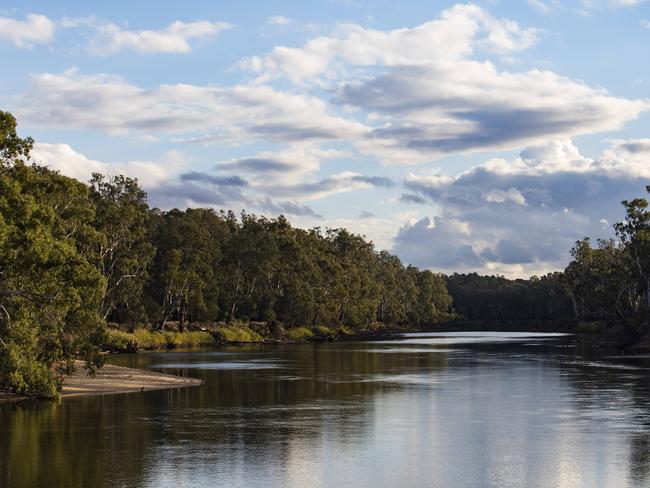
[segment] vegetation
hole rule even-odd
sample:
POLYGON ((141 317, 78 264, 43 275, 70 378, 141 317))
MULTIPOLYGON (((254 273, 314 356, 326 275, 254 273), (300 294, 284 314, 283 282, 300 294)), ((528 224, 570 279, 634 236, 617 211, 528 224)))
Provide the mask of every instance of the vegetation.
POLYGON ((288 339, 295 341, 301 341, 312 338, 314 334, 310 329, 303 327, 298 327, 288 330, 287 335, 288 339))
POLYGON ((447 287, 453 299, 453 308, 459 314, 468 319, 498 321, 496 320, 540 321, 572 319, 573 315, 570 298, 563 284, 563 273, 556 272, 540 277, 532 277, 528 280, 520 279, 511 280, 501 276, 482 276, 475 273, 467 274, 454 274, 447 277, 447 287))
POLYGON ((634 329, 638 335, 650 331, 650 213, 647 199, 638 198, 622 202, 626 215, 622 221, 614 225, 616 239, 598 240, 594 246, 588 237, 577 241, 571 252, 572 260, 563 272, 555 272, 539 278, 534 276, 528 280, 510 280, 500 276, 481 276, 475 273, 465 275, 455 274, 447 277, 447 287, 452 298, 454 310, 466 318, 486 320, 548 320, 557 321, 573 319, 577 321, 576 331, 581 332, 597 333, 605 331, 605 324, 621 324, 634 329))
POLYGON ((258 342, 265 336, 302 340, 349 335, 390 325, 408 327, 429 325, 450 317, 454 311, 469 319, 508 320, 580 320, 582 330, 601 330, 593 321, 619 320, 645 331, 650 310, 650 214, 646 199, 623 201, 627 217, 615 226, 617 240, 599 241, 594 248, 588 238, 578 241, 571 252, 573 259, 565 271, 525 280, 509 280, 504 277, 454 274, 448 277, 403 264, 387 251, 376 252, 372 243, 343 229, 297 229, 282 216, 272 219, 244 213, 239 218, 231 212, 197 209, 161 211, 149 208, 146 194, 134 179, 122 176, 110 178, 94 173, 88 185, 28 162, 34 140, 17 136, 14 116, 0 111, 0 386, 28 395, 55 397, 60 389, 62 375, 71 370, 75 358, 84 357, 89 374, 102 364, 100 350, 128 351, 212 344, 217 340, 233 342, 258 342), (119 323, 121 330, 106 329, 107 321, 119 323), (195 331, 200 323, 209 323, 208 332, 195 331))
POLYGON ((146 194, 134 179, 125 176, 109 177, 94 173, 88 185, 28 162, 34 140, 17 136, 14 116, 0 111, 0 386, 26 394, 47 397, 57 396, 63 373, 70 370, 76 357, 83 356, 91 374, 101 363, 100 348, 123 351, 212 343, 212 334, 185 331, 191 322, 228 323, 214 332, 226 341, 245 342, 260 340, 260 333, 245 325, 256 321, 272 325, 269 334, 283 333, 296 340, 314 335, 311 329, 318 325, 317 334, 323 336, 331 329, 348 333, 377 324, 421 325, 436 322, 447 313, 451 303, 442 275, 403 265, 397 257, 375 250, 372 243, 343 229, 296 229, 282 216, 275 220, 244 213, 238 218, 231 212, 196 209, 163 211, 149 208, 146 194), (129 332, 106 330, 106 322, 116 322, 129 332), (174 331, 168 330, 171 322, 178 324, 174 331))

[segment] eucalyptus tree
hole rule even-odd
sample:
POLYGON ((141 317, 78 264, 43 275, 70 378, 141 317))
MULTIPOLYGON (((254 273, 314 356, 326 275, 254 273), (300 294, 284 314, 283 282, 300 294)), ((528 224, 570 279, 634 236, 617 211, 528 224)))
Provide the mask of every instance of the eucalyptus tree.
POLYGON ((71 368, 75 357, 82 355, 91 369, 100 364, 99 348, 104 332, 104 324, 97 312, 106 282, 96 267, 96 250, 100 237, 94 227, 95 209, 86 185, 45 168, 26 164, 33 142, 29 139, 22 139, 17 135, 15 119, 8 113, 0 112, 0 384, 21 393, 50 397, 56 396, 61 384, 61 374, 71 368))
POLYGON ((142 295, 145 284, 148 278, 147 270, 155 251, 154 247, 149 241, 147 233, 150 214, 146 194, 139 186, 137 180, 121 175, 110 178, 95 172, 90 181, 91 195, 96 209, 95 226, 101 237, 98 247, 98 268, 105 278, 107 284, 101 299, 99 311, 104 319, 112 318, 118 321, 130 321, 133 327, 143 313, 142 295))

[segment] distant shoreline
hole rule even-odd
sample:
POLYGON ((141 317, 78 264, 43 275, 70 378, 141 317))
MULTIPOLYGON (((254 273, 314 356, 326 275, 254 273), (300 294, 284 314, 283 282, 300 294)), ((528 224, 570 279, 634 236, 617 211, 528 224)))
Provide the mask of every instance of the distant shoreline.
MULTIPOLYGON (((138 369, 124 367, 107 364, 98 369, 94 378, 88 377, 81 361, 76 361, 76 372, 65 378, 60 398, 70 398, 84 396, 94 396, 112 394, 143 392, 155 390, 190 387, 202 385, 202 381, 198 379, 179 376, 138 369)), ((5 391, 0 391, 0 403, 5 403, 22 401, 30 398, 24 396, 5 391)))

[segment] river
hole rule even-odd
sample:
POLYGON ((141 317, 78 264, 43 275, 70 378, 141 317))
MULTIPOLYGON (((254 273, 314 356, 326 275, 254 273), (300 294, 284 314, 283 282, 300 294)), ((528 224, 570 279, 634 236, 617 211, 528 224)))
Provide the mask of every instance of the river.
POLYGON ((13 488, 54 487, 145 487, 149 488, 254 487, 451 487, 650 487, 650 356, 585 355, 578 350, 571 335, 466 332, 415 334, 393 341, 232 348, 183 352, 144 353, 110 356, 111 363, 206 379, 204 387, 69 399, 58 402, 28 402, 0 406, 0 486, 13 488))

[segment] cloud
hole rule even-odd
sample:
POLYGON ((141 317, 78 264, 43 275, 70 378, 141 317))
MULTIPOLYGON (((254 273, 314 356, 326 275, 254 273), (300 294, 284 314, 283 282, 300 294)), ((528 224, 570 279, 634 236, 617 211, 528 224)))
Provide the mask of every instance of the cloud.
POLYGON ((362 66, 405 66, 420 65, 443 59, 459 59, 469 56, 478 48, 500 54, 506 54, 526 49, 536 43, 539 32, 533 28, 521 28, 515 21, 496 19, 478 6, 469 4, 455 6, 443 11, 439 19, 427 22, 415 27, 383 31, 365 28, 354 24, 341 24, 330 36, 319 36, 309 41, 301 48, 277 46, 268 55, 248 57, 240 62, 239 66, 259 74, 263 79, 286 77, 295 82, 306 81, 319 76, 332 77, 341 69, 340 63, 362 66))
POLYGON ((84 18, 65 18, 61 24, 64 28, 90 27, 94 31, 94 35, 90 40, 88 47, 89 53, 97 55, 111 55, 128 49, 142 54, 161 53, 189 53, 192 49, 190 41, 203 41, 215 36, 222 31, 230 29, 231 25, 225 22, 212 22, 203 20, 192 22, 175 21, 165 28, 157 30, 132 30, 124 29, 113 23, 97 19, 93 17, 84 18))
POLYGON ((550 138, 566 138, 584 134, 618 129, 650 107, 646 100, 629 100, 613 96, 601 88, 595 88, 548 71, 533 70, 523 73, 501 72, 490 62, 457 60, 453 62, 432 63, 426 66, 402 68, 359 81, 345 84, 338 90, 337 103, 354 106, 379 115, 380 125, 364 136, 357 146, 362 152, 376 155, 387 163, 405 164, 422 162, 454 153, 510 149, 541 142, 550 138))
POLYGON ((63 128, 93 128, 111 134, 126 134, 130 133, 192 135, 187 141, 204 142, 238 143, 243 139, 251 140, 260 139, 284 142, 329 140, 357 136, 366 130, 362 124, 344 119, 330 113, 326 104, 316 97, 279 91, 269 86, 240 85, 229 87, 201 86, 187 84, 163 85, 150 89, 145 89, 129 83, 120 77, 104 74, 82 75, 73 69, 60 74, 41 74, 33 77, 30 90, 17 100, 15 112, 25 124, 63 128))
MULTIPOLYGON (((533 27, 525 27, 512 20, 494 17, 478 6, 470 4, 455 6, 443 11, 438 18, 414 27, 382 31, 351 24, 340 24, 333 33, 312 38, 301 47, 276 46, 268 55, 245 58, 238 65, 256 74, 258 83, 283 78, 298 86, 326 90, 331 96, 331 102, 359 118, 365 117, 369 129, 352 142, 361 153, 376 157, 386 164, 418 164, 453 154, 516 149, 550 140, 619 129, 626 123, 650 108, 649 100, 630 100, 612 95, 604 89, 547 70, 505 71, 492 58, 510 59, 512 55, 527 50, 539 41, 543 32, 533 27)), ((557 2, 534 2, 538 8, 558 8, 557 2)))
POLYGON ((157 161, 142 161, 136 160, 123 163, 108 163, 91 159, 76 151, 68 144, 35 143, 30 160, 37 164, 46 166, 63 174, 87 182, 94 172, 111 175, 124 174, 131 177, 137 178, 146 189, 155 187, 168 180, 171 176, 183 163, 183 158, 177 153, 173 151, 166 153, 164 157, 157 161))
POLYGON ((272 16, 267 19, 267 24, 277 26, 284 26, 293 24, 295 21, 292 19, 284 16, 278 15, 274 15, 276 16, 272 16))
POLYGON ((396 236, 393 251, 409 263, 448 272, 458 271, 501 272, 522 276, 563 268, 569 260, 569 251, 575 241, 585 236, 610 237, 612 230, 602 222, 616 222, 622 218, 623 211, 619 201, 641 195, 650 177, 650 139, 613 140, 597 159, 585 158, 569 140, 558 140, 524 150, 513 162, 494 158, 455 177, 408 173, 404 182, 408 196, 418 204, 434 205, 438 211, 436 216, 422 218, 404 225, 396 236))
POLYGON ((308 174, 318 171, 322 160, 342 158, 351 155, 346 151, 329 149, 325 150, 313 144, 294 144, 289 147, 276 151, 262 151, 251 157, 247 157, 221 162, 217 165, 217 170, 222 171, 248 174, 252 181, 263 184, 272 181, 281 181, 285 183, 296 183, 304 180, 308 174))
POLYGON ((301 201, 315 200, 324 198, 338 193, 347 192, 364 189, 378 188, 389 188, 396 185, 391 179, 378 176, 367 176, 352 172, 344 172, 317 181, 309 182, 310 181, 288 185, 279 184, 267 185, 260 185, 255 188, 269 195, 293 197, 301 201))
POLYGON ((249 185, 247 181, 238 176, 217 176, 195 171, 180 174, 180 179, 184 181, 198 182, 210 185, 219 186, 231 186, 244 187, 249 185))
POLYGON ((27 15, 25 20, 18 20, 6 17, 0 17, 0 41, 5 41, 10 42, 21 48, 31 48, 36 44, 45 44, 49 43, 53 40, 55 31, 55 24, 46 16, 32 13, 27 15))
POLYGON ((318 214, 309 206, 289 201, 274 201, 267 197, 256 200, 254 205, 259 208, 261 208, 276 215, 285 214, 297 216, 307 216, 321 219, 322 215, 318 214))

